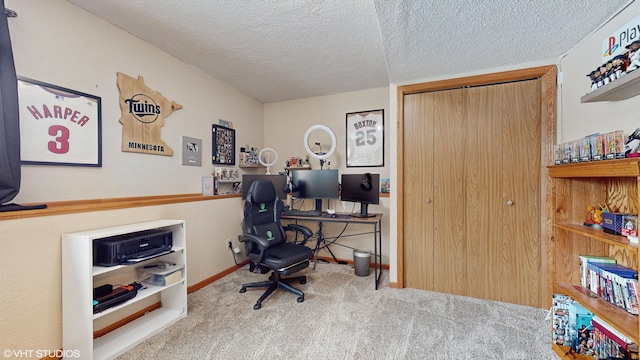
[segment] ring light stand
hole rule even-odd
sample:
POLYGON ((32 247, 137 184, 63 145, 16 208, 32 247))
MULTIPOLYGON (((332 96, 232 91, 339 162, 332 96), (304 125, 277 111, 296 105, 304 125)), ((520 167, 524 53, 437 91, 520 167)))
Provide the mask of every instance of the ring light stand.
MULTIPOLYGON (((336 137, 333 131, 328 127, 324 125, 312 125, 306 132, 304 136, 304 143, 305 149, 310 156, 319 160, 320 160, 320 169, 322 170, 324 163, 325 159, 329 158, 335 152, 337 143, 336 137), (320 146, 320 152, 317 153, 312 150, 309 145, 309 138, 311 133, 316 130, 321 130, 327 132, 331 139, 331 147, 329 151, 324 154, 320 146)), ((316 145, 320 145, 319 143, 315 143, 316 145)))
MULTIPOLYGON (((322 170, 325 160, 326 159, 333 155, 336 149, 337 141, 334 132, 328 127, 324 125, 312 125, 306 132, 304 138, 304 145, 307 152, 310 156, 319 160, 320 162, 320 170, 322 170), (314 143, 320 147, 320 152, 317 153, 311 150, 309 143, 309 137, 314 130, 321 130, 327 133, 331 139, 331 146, 328 152, 324 153, 319 142, 314 143)), ((314 265, 314 270, 318 261, 317 254, 321 248, 325 248, 332 256, 336 263, 340 263, 331 250, 325 240, 322 229, 323 225, 322 221, 318 221, 318 226, 316 246, 314 250, 314 254, 316 257, 316 261, 314 265)), ((315 209, 322 209, 322 199, 316 199, 315 209)))
POLYGON ((264 148, 259 152, 258 157, 259 163, 264 166, 268 168, 267 169, 266 175, 270 175, 270 167, 274 165, 277 161, 277 152, 272 148, 264 148), (263 154, 266 154, 266 161, 263 160, 263 154), (273 161, 269 162, 272 156, 273 156, 273 161))

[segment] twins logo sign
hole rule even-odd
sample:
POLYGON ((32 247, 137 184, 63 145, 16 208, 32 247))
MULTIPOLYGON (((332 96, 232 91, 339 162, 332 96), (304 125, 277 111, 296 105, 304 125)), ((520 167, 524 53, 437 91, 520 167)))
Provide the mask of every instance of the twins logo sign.
POLYGON ((129 99, 125 99, 125 103, 129 105, 129 113, 133 116, 139 121, 143 123, 152 123, 156 121, 161 113, 160 106, 156 104, 154 100, 150 97, 144 94, 137 94, 129 99))
POLYGON ((121 115, 120 122, 123 126, 122 141, 122 151, 172 156, 174 151, 161 139, 161 128, 164 124, 166 118, 174 111, 182 108, 182 106, 165 98, 162 94, 145 86, 144 79, 140 76, 136 79, 118 72, 117 82, 120 93, 120 101, 121 115))

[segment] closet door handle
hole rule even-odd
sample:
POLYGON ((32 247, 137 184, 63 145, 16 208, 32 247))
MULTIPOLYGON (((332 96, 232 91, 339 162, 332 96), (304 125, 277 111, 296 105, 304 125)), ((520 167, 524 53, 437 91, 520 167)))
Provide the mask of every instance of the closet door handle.
POLYGON ((508 200, 506 204, 509 206, 513 206, 514 204, 515 203, 511 200, 508 200))
POLYGON ((425 202, 428 204, 430 204, 432 201, 432 199, 430 198, 426 198, 425 202))

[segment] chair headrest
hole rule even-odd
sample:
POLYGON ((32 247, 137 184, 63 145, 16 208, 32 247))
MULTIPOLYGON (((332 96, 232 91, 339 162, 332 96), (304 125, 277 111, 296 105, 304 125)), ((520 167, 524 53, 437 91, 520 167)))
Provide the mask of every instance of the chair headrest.
POLYGON ((252 184, 248 192, 247 199, 249 201, 252 203, 268 203, 272 202, 277 198, 275 188, 272 182, 267 180, 255 180, 252 184))

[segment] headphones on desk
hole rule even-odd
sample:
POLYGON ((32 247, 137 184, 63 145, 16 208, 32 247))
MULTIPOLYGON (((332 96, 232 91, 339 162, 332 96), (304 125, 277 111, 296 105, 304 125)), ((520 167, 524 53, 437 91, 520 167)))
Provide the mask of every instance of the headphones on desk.
POLYGON ((371 191, 372 189, 372 177, 370 173, 362 174, 360 186, 362 190, 367 191, 371 191))

